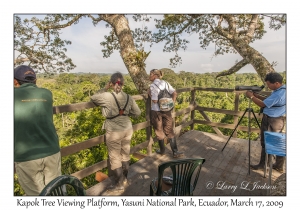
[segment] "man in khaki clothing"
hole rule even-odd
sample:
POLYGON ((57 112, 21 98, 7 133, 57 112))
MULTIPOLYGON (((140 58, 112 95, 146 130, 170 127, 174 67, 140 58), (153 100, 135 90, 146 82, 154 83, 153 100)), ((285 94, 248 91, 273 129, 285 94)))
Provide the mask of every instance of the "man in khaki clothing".
POLYGON ((127 176, 129 167, 130 155, 130 146, 131 138, 133 133, 132 124, 129 116, 138 117, 141 113, 141 112, 134 99, 130 96, 122 91, 122 87, 124 84, 124 79, 121 73, 117 72, 111 76, 110 82, 106 85, 104 89, 99 90, 96 94, 91 97, 92 102, 98 106, 102 106, 102 114, 106 119, 101 129, 106 129, 106 142, 111 168, 115 182, 109 189, 111 191, 120 191, 124 190, 124 184, 127 180, 127 176), (113 91, 111 92, 105 92, 112 87, 113 91))

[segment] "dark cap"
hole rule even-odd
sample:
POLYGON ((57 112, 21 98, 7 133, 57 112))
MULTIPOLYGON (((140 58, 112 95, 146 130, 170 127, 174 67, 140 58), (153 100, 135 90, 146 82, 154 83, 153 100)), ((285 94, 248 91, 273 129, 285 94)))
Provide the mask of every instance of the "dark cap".
POLYGON ((14 78, 21 81, 26 82, 32 82, 36 80, 36 75, 33 69, 26 65, 21 65, 17 67, 14 70, 14 78))

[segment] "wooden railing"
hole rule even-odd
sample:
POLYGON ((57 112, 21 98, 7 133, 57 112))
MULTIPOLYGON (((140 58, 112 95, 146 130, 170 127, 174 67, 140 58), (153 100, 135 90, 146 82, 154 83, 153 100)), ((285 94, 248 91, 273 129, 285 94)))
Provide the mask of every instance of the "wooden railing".
MULTIPOLYGON (((197 123, 211 126, 218 135, 223 136, 223 134, 218 128, 223 128, 234 129, 238 122, 239 117, 243 115, 244 111, 238 111, 240 94, 246 91, 235 91, 234 89, 204 88, 197 87, 193 88, 185 88, 176 90, 178 94, 185 92, 190 92, 190 103, 188 107, 181 110, 175 111, 173 109, 172 117, 182 116, 182 122, 175 126, 174 122, 174 130, 177 137, 180 133, 181 129, 190 126, 191 129, 194 129, 194 124, 197 123), (234 110, 228 110, 204 107, 198 106, 195 100, 195 91, 207 91, 220 92, 235 93, 234 110), (228 124, 216 122, 212 122, 209 118, 206 112, 212 112, 230 115, 234 115, 234 120, 233 124, 228 124), (199 111, 205 120, 195 119, 195 111, 199 111), (186 120, 189 118, 190 116, 190 120, 186 120)), ((145 95, 135 95, 132 97, 136 100, 143 100, 146 104, 146 121, 133 125, 133 130, 137 131, 142 129, 146 129, 146 141, 131 148, 130 154, 136 153, 142 149, 147 149, 147 155, 151 155, 153 141, 152 134, 152 130, 150 122, 150 116, 151 100, 145 95)), ((104 142, 105 135, 101 135, 63 148, 61 150, 62 157, 70 155, 80 151, 86 149, 96 146, 104 142)), ((91 102, 80 103, 57 106, 53 107, 53 113, 56 114, 68 112, 78 111, 95 107, 95 105, 91 102)), ((104 160, 74 173, 72 175, 80 179, 88 176, 102 169, 107 167, 107 160, 104 160)), ((247 131, 248 127, 239 125, 236 130, 247 131)), ((260 132, 258 128, 251 128, 251 132, 260 132)), ((255 114, 257 119, 262 118, 256 112, 255 114)), ((271 92, 262 92, 260 93, 267 95, 271 92)), ((234 137, 236 137, 236 133, 235 131, 234 137)), ((252 119, 255 116, 251 116, 252 119)))

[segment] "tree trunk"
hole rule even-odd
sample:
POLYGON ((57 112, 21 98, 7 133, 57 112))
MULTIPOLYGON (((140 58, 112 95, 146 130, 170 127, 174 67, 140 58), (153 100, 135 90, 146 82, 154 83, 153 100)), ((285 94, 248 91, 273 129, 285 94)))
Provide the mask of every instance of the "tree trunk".
POLYGON ((119 41, 120 47, 120 54, 127 69, 136 87, 140 94, 145 94, 148 88, 150 83, 149 78, 144 67, 143 66, 139 66, 135 60, 137 52, 134 43, 131 31, 129 27, 128 21, 125 16, 120 14, 114 15, 103 15, 103 20, 110 24, 112 26, 119 41))

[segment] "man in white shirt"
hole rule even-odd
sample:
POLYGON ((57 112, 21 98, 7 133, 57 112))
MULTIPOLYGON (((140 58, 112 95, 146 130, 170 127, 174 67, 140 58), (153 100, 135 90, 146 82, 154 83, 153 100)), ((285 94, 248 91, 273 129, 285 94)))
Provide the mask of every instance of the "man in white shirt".
POLYGON ((161 79, 163 74, 160 70, 154 69, 150 71, 150 75, 149 79, 152 83, 150 86, 149 94, 151 98, 152 102, 151 109, 151 122, 155 131, 156 135, 158 139, 160 150, 155 151, 164 156, 165 152, 164 138, 167 137, 170 143, 170 146, 172 150, 174 159, 178 157, 183 156, 183 153, 178 151, 175 135, 173 127, 173 121, 171 111, 173 110, 167 111, 161 111, 158 104, 158 96, 161 90, 167 89, 167 90, 172 96, 173 101, 175 104, 177 94, 174 88, 168 83, 161 79))

